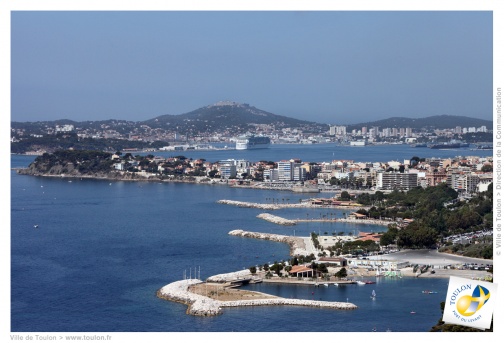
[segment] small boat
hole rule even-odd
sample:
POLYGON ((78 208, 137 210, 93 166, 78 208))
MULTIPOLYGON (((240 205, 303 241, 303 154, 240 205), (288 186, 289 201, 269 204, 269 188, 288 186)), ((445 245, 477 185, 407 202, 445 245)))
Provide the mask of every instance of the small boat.
POLYGON ((322 284, 326 287, 330 286, 327 284, 329 283, 327 283, 322 284))
POLYGON ((415 311, 411 311, 410 314, 416 314, 416 312, 415 311))
POLYGON ((366 279, 365 284, 374 284, 377 282, 367 280, 366 279))
POLYGON ((359 285, 363 285, 367 284, 363 281, 359 281, 361 280, 355 282, 359 285))
POLYGON ((39 226, 40 225, 36 224, 35 223, 34 228, 38 228, 39 226))
POLYGON ((334 283, 334 286, 338 287, 339 286, 338 283, 334 283))
POLYGON ((376 297, 375 289, 374 291, 373 289, 371 296, 372 299, 374 300, 376 297))

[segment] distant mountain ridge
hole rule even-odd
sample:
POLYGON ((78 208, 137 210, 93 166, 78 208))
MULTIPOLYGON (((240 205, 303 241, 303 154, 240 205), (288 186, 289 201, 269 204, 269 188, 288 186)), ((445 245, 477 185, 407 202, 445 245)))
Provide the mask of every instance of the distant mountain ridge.
POLYGON ((463 116, 448 115, 439 115, 420 118, 393 117, 376 121, 347 125, 347 130, 360 129, 363 127, 373 127, 375 126, 383 128, 404 128, 408 127, 414 129, 448 129, 455 128, 456 126, 465 127, 477 127, 486 126, 490 131, 494 125, 492 121, 482 119, 463 116))
POLYGON ((163 115, 143 122, 141 123, 153 127, 158 127, 166 129, 177 127, 182 130, 191 128, 203 132, 211 132, 224 127, 245 129, 250 125, 273 124, 278 127, 320 127, 328 125, 314 122, 301 120, 271 113, 257 108, 245 103, 240 103, 229 101, 221 101, 211 105, 205 106, 187 113, 178 115, 163 115))
MULTIPOLYGON (((50 121, 24 122, 10 122, 13 129, 23 128, 36 131, 44 127, 69 124, 84 129, 92 128, 97 129, 107 126, 123 133, 140 126, 146 125, 153 129, 158 128, 177 131, 181 133, 214 132, 230 131, 235 132, 244 132, 258 125, 274 125, 278 128, 288 127, 301 129, 305 132, 322 132, 327 131, 330 125, 309 121, 301 120, 271 113, 257 108, 248 104, 229 101, 221 101, 214 104, 202 107, 187 113, 176 115, 165 114, 148 120, 138 121, 112 119, 99 121, 85 121, 79 122, 72 120, 65 119, 50 121)), ((467 127, 480 127, 484 125, 490 130, 493 126, 493 121, 462 116, 446 115, 438 115, 420 118, 393 117, 375 121, 346 125, 347 131, 364 127, 397 128, 428 129, 436 128, 441 129, 455 128, 456 126, 467 127)))

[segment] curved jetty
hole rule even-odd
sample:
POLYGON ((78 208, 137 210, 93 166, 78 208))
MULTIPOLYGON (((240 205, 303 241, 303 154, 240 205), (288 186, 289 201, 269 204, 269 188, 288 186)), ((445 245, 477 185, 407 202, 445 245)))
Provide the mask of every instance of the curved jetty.
POLYGON ((262 213, 257 216, 257 218, 263 219, 270 222, 281 225, 289 226, 296 225, 296 221, 287 219, 267 213, 262 213))
POLYGON ((164 299, 189 305, 189 306, 186 312, 188 314, 200 316, 213 316, 221 313, 220 301, 214 300, 210 298, 193 293, 188 291, 189 286, 203 282, 197 279, 187 279, 185 280, 177 281, 169 284, 161 288, 157 293, 157 297, 164 299))
POLYGON ((355 309, 358 307, 351 303, 318 301, 299 299, 291 299, 276 297, 265 299, 226 301, 215 300, 207 297, 190 292, 189 287, 196 284, 202 283, 202 281, 197 279, 189 279, 174 282, 163 287, 157 292, 157 296, 160 298, 189 305, 186 313, 198 316, 213 316, 221 314, 223 307, 258 306, 271 305, 290 305, 337 309, 342 310, 350 310, 355 309))

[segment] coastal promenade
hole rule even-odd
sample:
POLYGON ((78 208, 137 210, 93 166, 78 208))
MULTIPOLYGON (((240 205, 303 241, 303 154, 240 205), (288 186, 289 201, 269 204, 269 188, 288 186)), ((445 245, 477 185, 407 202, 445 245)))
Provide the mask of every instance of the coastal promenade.
MULTIPOLYGON (((303 306, 343 310, 350 310, 358 308, 354 304, 346 302, 336 302, 320 301, 300 299, 290 299, 254 292, 261 299, 232 300, 222 301, 198 294, 194 292, 190 291, 191 287, 201 284, 206 284, 202 281, 197 279, 187 279, 174 282, 167 285, 158 290, 157 296, 163 299, 181 303, 188 305, 187 314, 198 316, 213 316, 221 314, 224 307, 230 307, 286 305, 303 306)), ((237 297, 243 296, 240 290, 234 290, 237 297)))

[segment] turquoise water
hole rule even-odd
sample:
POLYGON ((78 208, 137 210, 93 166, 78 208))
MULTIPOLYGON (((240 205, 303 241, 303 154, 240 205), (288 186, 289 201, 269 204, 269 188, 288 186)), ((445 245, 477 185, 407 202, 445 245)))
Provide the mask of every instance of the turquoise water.
MULTIPOLYGON (((354 311, 339 311, 290 306, 226 309, 223 315, 210 318, 193 317, 185 314, 187 306, 158 299, 154 293, 164 285, 196 271, 202 278, 289 258, 289 246, 279 243, 229 236, 227 232, 236 229, 292 235, 294 228, 278 226, 257 218, 263 210, 239 208, 215 203, 221 199, 266 202, 266 198, 279 197, 277 192, 204 185, 102 181, 22 176, 11 173, 11 331, 18 332, 234 332, 309 332, 324 331, 369 332, 374 327, 379 331, 428 331, 442 315, 438 304, 446 297, 447 279, 381 279, 375 285, 316 288, 308 286, 280 286, 261 284, 247 287, 287 297, 353 302, 360 307, 354 311), (369 298, 373 287, 379 296, 374 302, 369 298), (421 294, 424 289, 437 290, 437 294, 421 294), (302 326, 296 318, 312 324, 302 326)), ((296 235, 308 236, 311 231, 376 231, 385 229, 379 226, 362 226, 347 224, 311 223, 295 226, 296 235)), ((288 217, 319 215, 318 210, 302 210, 286 209, 273 213, 288 217)), ((12 156, 11 167, 26 166, 34 158, 25 156, 12 156)), ((291 203, 310 195, 287 193, 291 203)))

